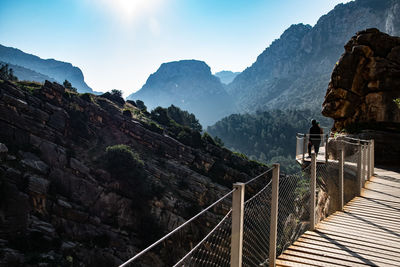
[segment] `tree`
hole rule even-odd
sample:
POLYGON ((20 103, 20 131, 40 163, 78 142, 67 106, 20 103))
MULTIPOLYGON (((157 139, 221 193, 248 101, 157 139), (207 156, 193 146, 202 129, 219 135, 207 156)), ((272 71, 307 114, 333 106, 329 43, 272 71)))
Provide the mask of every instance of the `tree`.
POLYGON ((66 79, 63 83, 63 86, 67 89, 71 89, 72 88, 72 84, 67 80, 66 79))
POLYGON ((122 97, 122 91, 117 89, 112 89, 111 92, 111 94, 117 97, 123 98, 122 97))
POLYGON ((146 106, 142 100, 136 100, 136 104, 138 108, 142 111, 147 111, 147 107, 146 106))
POLYGON ((68 80, 66 80, 63 82, 63 86, 67 89, 73 92, 77 92, 77 90, 74 86, 73 88, 72 85, 68 80))
POLYGON ((14 74, 14 72, 12 68, 11 67, 10 69, 8 64, 0 64, 0 79, 5 80, 17 81, 18 79, 14 74))

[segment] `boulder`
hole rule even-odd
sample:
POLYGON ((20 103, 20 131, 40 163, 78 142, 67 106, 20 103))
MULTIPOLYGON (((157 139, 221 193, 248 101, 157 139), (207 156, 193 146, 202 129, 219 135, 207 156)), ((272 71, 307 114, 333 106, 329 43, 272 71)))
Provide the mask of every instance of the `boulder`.
POLYGON ((393 100, 400 97, 400 37, 396 37, 383 33, 376 29, 367 29, 367 30, 359 32, 345 45, 345 52, 335 67, 332 74, 323 105, 323 115, 335 119, 333 131, 350 130, 353 128, 373 128, 381 130, 400 131, 400 112, 393 100))
POLYGON ((333 131, 357 134, 352 137, 375 139, 375 163, 380 164, 398 164, 400 157, 400 109, 393 100, 400 98, 400 37, 396 37, 383 33, 376 29, 367 29, 356 34, 345 46, 345 51, 333 71, 323 105, 322 114, 334 119, 333 131))

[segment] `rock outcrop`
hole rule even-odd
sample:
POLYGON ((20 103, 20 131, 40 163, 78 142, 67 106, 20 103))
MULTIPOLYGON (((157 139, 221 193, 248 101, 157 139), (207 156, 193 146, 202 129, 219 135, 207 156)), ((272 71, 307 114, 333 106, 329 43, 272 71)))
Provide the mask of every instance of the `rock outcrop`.
POLYGON ((323 115, 334 119, 333 131, 343 131, 353 133, 362 132, 361 137, 375 139, 376 151, 376 158, 378 163, 395 163, 400 161, 400 145, 399 141, 400 133, 400 110, 396 105, 393 99, 400 98, 400 37, 394 37, 381 32, 377 29, 368 29, 357 33, 345 46, 345 52, 340 59, 334 69, 332 75, 323 105, 323 115))
MULTIPOLYGON (((246 160, 215 144, 206 138, 200 138, 196 147, 185 145, 150 119, 147 112, 141 111, 129 103, 115 103, 106 98, 89 94, 78 94, 69 91, 59 84, 47 82, 42 85, 0 81, 0 266, 92 266, 116 266, 179 225, 230 190, 233 182, 247 180, 265 170, 264 166, 246 160), (115 175, 106 164, 106 147, 123 143, 134 150, 143 162, 142 170, 132 169, 128 180, 115 175)), ((163 244, 143 259, 149 262, 147 266, 169 266, 190 247, 190 242, 196 241, 217 222, 230 206, 223 204, 205 215, 195 226, 180 233, 180 238, 174 241, 174 246, 163 244)))
POLYGON ((400 111, 393 100, 400 97, 400 37, 393 37, 381 32, 376 29, 369 29, 357 33, 345 46, 345 52, 340 59, 333 71, 332 75, 323 105, 323 115, 333 118, 335 120, 333 130, 340 131, 349 127, 354 124, 372 124, 379 125, 382 130, 394 130, 400 127, 400 111))

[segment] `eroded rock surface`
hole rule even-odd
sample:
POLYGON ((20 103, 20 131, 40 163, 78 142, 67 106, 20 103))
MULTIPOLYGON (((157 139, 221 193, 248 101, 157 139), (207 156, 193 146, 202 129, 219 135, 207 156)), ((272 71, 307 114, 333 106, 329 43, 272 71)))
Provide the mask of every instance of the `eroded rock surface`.
POLYGON ((390 36, 375 29, 369 29, 357 33, 345 46, 345 52, 340 59, 333 71, 323 106, 323 114, 335 120, 333 130, 338 131, 358 126, 366 128, 377 128, 381 130, 398 130, 400 127, 400 112, 393 100, 400 97, 400 37, 396 37, 390 36))

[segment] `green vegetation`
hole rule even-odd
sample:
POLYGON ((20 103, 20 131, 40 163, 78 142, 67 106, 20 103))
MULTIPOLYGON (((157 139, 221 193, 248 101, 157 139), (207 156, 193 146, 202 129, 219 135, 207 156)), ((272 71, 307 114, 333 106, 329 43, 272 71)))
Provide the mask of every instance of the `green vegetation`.
POLYGON ((279 110, 274 110, 270 111, 258 112, 254 114, 234 114, 224 118, 212 126, 208 127, 207 131, 213 136, 217 136, 222 139, 226 147, 234 151, 245 154, 251 159, 259 161, 268 164, 277 162, 281 164, 281 168, 282 172, 291 173, 298 171, 300 169, 294 159, 296 147, 296 133, 307 133, 311 124, 310 122, 312 118, 319 120, 322 126, 330 126, 331 122, 327 119, 310 110, 287 110, 283 111, 279 110))
POLYGON ((18 79, 14 74, 14 72, 12 68, 9 68, 8 64, 0 64, 0 79, 3 80, 17 81, 18 79))
POLYGON ((395 99, 393 101, 395 102, 399 109, 400 109, 400 98, 395 99))
POLYGON ((15 83, 20 88, 28 92, 32 93, 36 90, 41 88, 42 86, 43 85, 37 82, 29 81, 19 81, 15 83))
POLYGON ((185 127, 189 127, 191 129, 195 131, 202 132, 202 127, 195 115, 186 111, 184 111, 177 107, 172 105, 167 108, 157 107, 151 111, 151 118, 156 121, 163 125, 168 126, 175 123, 185 127))
POLYGON ((121 90, 113 89, 110 92, 106 92, 100 96, 106 98, 115 103, 121 106, 125 104, 125 100, 122 97, 122 92, 121 90))
POLYGON ((127 179, 136 178, 136 176, 140 176, 139 179, 143 175, 142 171, 144 164, 137 153, 133 152, 131 148, 126 145, 121 144, 119 145, 110 146, 106 148, 106 166, 108 171, 114 176, 118 178, 127 179))
POLYGON ((78 90, 74 87, 72 87, 72 84, 67 80, 66 79, 63 83, 63 86, 67 89, 71 91, 76 93, 77 91, 78 90))

